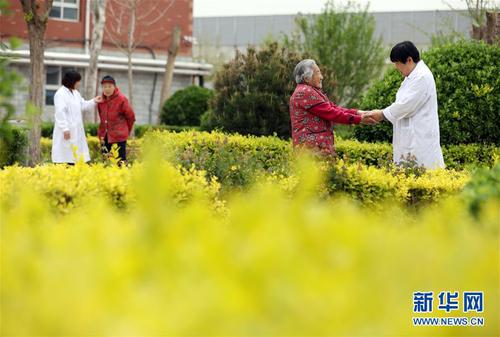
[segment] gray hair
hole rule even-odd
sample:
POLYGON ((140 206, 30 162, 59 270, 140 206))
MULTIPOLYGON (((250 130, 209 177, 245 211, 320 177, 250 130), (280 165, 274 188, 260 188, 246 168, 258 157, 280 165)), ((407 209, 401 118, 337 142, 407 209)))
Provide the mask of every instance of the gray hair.
POLYGON ((304 59, 297 64, 294 70, 294 78, 297 84, 301 84, 305 82, 305 80, 309 80, 312 78, 314 70, 313 71, 313 66, 317 64, 316 63, 315 60, 311 59, 304 59))

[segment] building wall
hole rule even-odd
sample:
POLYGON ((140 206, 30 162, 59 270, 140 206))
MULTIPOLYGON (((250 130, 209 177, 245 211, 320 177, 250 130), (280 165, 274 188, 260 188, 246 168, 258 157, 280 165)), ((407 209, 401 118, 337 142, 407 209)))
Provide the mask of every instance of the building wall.
MULTIPOLYGON (((296 15, 268 15, 266 16, 205 17, 194 18, 194 35, 200 46, 217 46, 219 50, 234 52, 234 49, 245 50, 248 45, 261 45, 269 36, 279 39, 284 35, 290 35, 296 28, 295 23, 296 15)), ((418 47, 424 48, 431 44, 431 35, 440 33, 447 34, 453 31, 468 37, 471 26, 471 19, 462 12, 454 11, 417 11, 413 12, 377 12, 373 13, 375 20, 375 35, 382 38, 384 45, 391 46, 398 42, 411 39, 418 47)), ((314 18, 314 14, 308 17, 314 18)))
MULTIPOLYGON (((180 26, 182 37, 191 37, 193 29, 193 0, 175 0, 173 5, 169 6, 173 0, 137 0, 138 8, 138 15, 142 18, 137 22, 136 33, 136 38, 139 45, 133 55, 134 58, 165 59, 167 50, 171 40, 171 34, 175 26, 180 26), (154 25, 149 24, 159 18, 154 25)), ((61 52, 81 55, 85 53, 86 9, 88 0, 77 0, 79 4, 78 13, 74 20, 68 20, 49 18, 46 34, 46 51, 61 52)), ((156 124, 158 113, 159 100, 164 74, 160 73, 134 71, 134 109, 136 113, 137 123, 142 124, 151 122, 156 124), (156 75, 156 87, 154 84, 156 75)), ((0 16, 0 41, 4 41, 12 36, 22 39, 23 43, 20 50, 29 50, 27 25, 24 20, 24 14, 19 0, 7 0, 10 4, 10 14, 0 16)), ((22 119, 25 111, 25 106, 28 99, 29 79, 29 65, 16 63, 12 65, 24 78, 23 89, 17 91, 14 100, 17 118, 22 119)), ((116 31, 116 18, 121 12, 117 6, 121 2, 108 0, 106 27, 107 31, 116 31)), ((126 71, 121 70, 109 71, 100 69, 98 78, 108 74, 114 76, 122 91, 128 96, 128 83, 126 71)), ((106 31, 101 55, 125 57, 124 53, 117 48, 115 42, 106 31)), ((192 84, 195 78, 190 75, 174 74, 172 93, 187 86, 192 84)), ((192 44, 187 40, 183 39, 177 61, 192 61, 192 44)), ((54 109, 52 105, 46 105, 42 116, 44 121, 53 121, 54 109)), ((118 18, 125 28, 128 24, 130 17, 126 11, 118 18)), ((124 45, 128 39, 125 33, 120 36, 113 34, 124 45)), ((55 90, 59 84, 44 88, 44 94, 48 90, 55 90)), ((77 69, 84 79, 85 68, 77 69)), ((88 31, 92 34, 92 19, 88 31)), ((84 84, 82 79, 82 89, 84 84)))
MULTIPOLYGON (((181 27, 181 36, 192 36, 193 28, 193 0, 175 0, 174 6, 168 7, 168 11, 162 12, 174 0, 137 0, 138 6, 137 14, 143 18, 137 22, 136 37, 140 46, 153 49, 159 53, 165 53, 170 44, 172 32, 175 26, 181 27), (164 12, 164 16, 153 25, 148 24, 164 12)), ((79 6, 78 21, 74 21, 49 18, 46 34, 46 40, 49 47, 61 46, 84 47, 85 41, 86 4, 88 0, 79 0, 79 6)), ((27 28, 20 1, 16 0, 9 0, 11 13, 0 17, 0 40, 13 36, 26 40, 28 36, 27 28)), ((108 1, 106 27, 107 31, 116 32, 115 18, 120 12, 117 7, 118 2, 108 1)), ((191 56, 192 46, 188 41, 182 41, 180 55, 191 56)), ((113 49, 115 45, 114 41, 110 38, 110 34, 106 33, 104 37, 104 48, 113 49)), ((125 33, 121 35, 113 34, 121 43, 126 44, 127 38, 125 33)), ((129 16, 125 15, 119 18, 125 28, 128 24, 129 16)), ((92 21, 88 31, 92 32, 92 21)))
MULTIPOLYGON (((150 115, 151 117, 151 123, 155 125, 157 121, 159 102, 163 81, 163 74, 159 73, 157 75, 156 87, 154 84, 154 73, 134 73, 133 87, 134 93, 133 99, 135 103, 133 107, 136 114, 137 124, 150 124, 150 115), (152 95, 154 87, 154 95, 152 95)), ((105 73, 101 72, 102 76, 109 74, 114 77, 121 91, 129 98, 127 72, 107 71, 105 73)), ((192 83, 192 77, 183 75, 175 75, 172 87, 172 93, 189 85, 192 83)))
MULTIPOLYGON (((134 72, 133 91, 134 89, 134 102, 133 107, 136 114, 136 123, 139 124, 156 124, 158 116, 159 100, 161 90, 163 82, 163 73, 157 73, 157 79, 156 86, 154 86, 155 73, 134 72), (155 89, 153 94, 153 87, 155 89)), ((29 66, 16 64, 11 66, 23 77, 22 89, 16 91, 13 102, 16 108, 16 118, 22 120, 25 115, 26 102, 28 101, 29 75, 29 66)), ((99 78, 105 75, 110 75, 114 77, 117 82, 117 85, 127 97, 129 97, 128 88, 128 81, 126 71, 100 71, 99 78)), ((193 80, 192 76, 175 74, 171 93, 191 85, 193 80)), ((51 105, 45 105, 42 117, 42 121, 54 121, 54 107, 51 105)), ((78 69, 83 76, 84 70, 78 69)), ((92 97, 83 97, 89 99, 92 97)))

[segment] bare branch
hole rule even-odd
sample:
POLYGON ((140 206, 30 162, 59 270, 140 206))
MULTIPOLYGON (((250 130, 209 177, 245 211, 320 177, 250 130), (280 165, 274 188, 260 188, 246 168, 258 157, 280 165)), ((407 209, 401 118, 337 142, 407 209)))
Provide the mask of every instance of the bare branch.
MULTIPOLYGON (((168 11, 173 5, 175 2, 175 0, 170 0, 165 8, 158 14, 154 20, 148 20, 146 24, 149 26, 153 25, 160 20, 164 18, 164 17, 168 11)), ((151 14, 152 14, 157 11, 158 6, 152 6, 150 11, 139 17, 142 20, 149 18, 151 14)))

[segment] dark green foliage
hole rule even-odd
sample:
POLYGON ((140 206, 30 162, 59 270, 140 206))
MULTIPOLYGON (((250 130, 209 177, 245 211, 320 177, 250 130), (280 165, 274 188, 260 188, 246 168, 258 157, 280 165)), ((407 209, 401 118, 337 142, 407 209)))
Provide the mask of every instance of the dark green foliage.
MULTIPOLYGON (((15 107, 11 101, 16 91, 21 89, 21 76, 15 71, 9 68, 9 57, 0 57, 0 167, 13 164, 17 162, 21 164, 24 160, 25 153, 20 149, 25 147, 26 138, 22 135, 20 130, 14 130, 9 121, 15 114, 15 107)), ((7 49, 5 48, 15 49, 20 45, 20 41, 15 38, 11 38, 8 44, 2 42, 0 49, 7 49)), ((8 4, 4 2, 0 2, 0 12, 5 10, 8 4)))
MULTIPOLYGON (((234 59, 223 66, 223 69, 216 74, 215 85, 216 93, 213 102, 213 113, 208 113, 204 118, 205 127, 208 123, 213 128, 220 128, 226 131, 257 135, 270 135, 275 134, 281 137, 290 137, 289 99, 295 88, 296 84, 293 78, 293 71, 297 63, 310 55, 294 52, 275 43, 270 43, 258 51, 251 46, 245 54, 238 53, 234 59)), ((332 71, 325 67, 322 68, 324 79, 323 83, 324 89, 330 96, 333 92, 336 84, 332 71)), ((334 100, 334 96, 329 98, 334 100)))
POLYGON ((465 187, 462 193, 463 197, 467 200, 470 210, 474 215, 478 216, 483 206, 490 200, 500 200, 500 164, 496 164, 493 168, 489 169, 487 168, 483 168, 476 171, 473 177, 465 187))
POLYGON ((198 131, 200 128, 196 126, 187 126, 165 125, 151 125, 145 124, 143 125, 135 125, 134 128, 134 134, 136 138, 140 138, 144 136, 147 132, 152 131, 164 131, 179 132, 191 130, 198 131))
POLYGON ((27 155, 27 144, 28 146, 27 130, 24 128, 11 128, 8 134, 4 137, 0 138, 0 168, 6 166, 17 164, 24 165, 26 161, 27 155))
MULTIPOLYGON (((498 119, 500 112, 500 45, 488 45, 483 42, 463 40, 456 43, 439 46, 423 53, 422 58, 433 73, 435 78, 438 98, 441 139, 441 144, 454 144, 487 143, 500 144, 500 131, 498 119)), ((390 69, 383 79, 371 87, 364 96, 360 105, 360 109, 382 109, 388 106, 394 101, 396 93, 403 79, 396 70, 390 69)), ((375 127, 360 127, 355 130, 356 139, 370 141, 391 141, 392 127, 389 123, 383 123, 375 127)))
POLYGON ((197 86, 191 86, 174 93, 165 103, 161 115, 161 120, 162 124, 184 126, 200 126, 200 117, 204 112, 208 110, 208 102, 213 96, 213 91, 208 89, 197 86))
MULTIPOLYGON (((168 131, 179 132, 187 130, 198 130, 200 127, 192 126, 187 126, 165 125, 157 125, 141 124, 143 125, 136 124, 134 127, 134 136, 137 138, 141 138, 146 132, 154 130, 159 130, 168 131)), ((53 133, 54 123, 52 122, 42 122, 42 137, 47 138, 52 138, 53 133)), ((97 132, 99 124, 97 123, 87 123, 84 125, 86 136, 97 136, 97 132)))

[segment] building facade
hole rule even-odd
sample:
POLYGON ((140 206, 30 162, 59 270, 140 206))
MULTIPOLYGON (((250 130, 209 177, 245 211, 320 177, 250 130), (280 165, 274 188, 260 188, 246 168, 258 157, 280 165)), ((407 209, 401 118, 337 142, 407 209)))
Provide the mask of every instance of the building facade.
MULTIPOLYGON (((137 7, 136 23, 134 36, 135 46, 132 56, 133 84, 133 102, 138 124, 157 123, 160 92, 162 87, 168 48, 170 44, 174 27, 179 26, 181 30, 181 46, 175 65, 172 92, 190 85, 202 85, 204 76, 209 75, 212 69, 211 65, 194 61, 192 55, 193 15, 193 0, 135 0, 137 7)), ((45 39, 46 43, 45 56, 46 75, 44 92, 45 98, 44 120, 49 121, 53 120, 53 97, 56 90, 60 87, 63 74, 68 69, 72 68, 77 70, 84 76, 88 66, 90 41, 93 25, 91 18, 92 0, 54 0, 48 23, 45 39)), ((98 79, 107 74, 113 76, 121 90, 128 96, 128 59, 126 55, 127 35, 131 16, 127 8, 122 7, 126 2, 118 0, 108 0, 104 38, 98 64, 98 79)), ((18 92, 14 100, 18 118, 23 115, 28 98, 29 74, 29 46, 27 42, 28 32, 20 2, 16 0, 10 0, 10 12, 0 14, 0 38, 4 43, 11 37, 18 37, 24 41, 20 49, 13 51, 2 51, 1 53, 13 56, 11 65, 25 78, 24 89, 18 92)))
MULTIPOLYGON (((278 40, 284 36, 292 34, 296 29, 295 22, 297 15, 263 15, 260 16, 198 17, 194 19, 194 35, 199 44, 194 53, 203 53, 202 49, 208 46, 215 46, 219 52, 231 56, 236 49, 245 50, 249 44, 258 46, 271 37, 278 40)), ((384 45, 390 47, 399 42, 406 40, 411 40, 420 48, 427 48, 431 43, 431 36, 440 34, 447 35, 452 33, 461 35, 468 38, 472 23, 470 18, 462 11, 443 10, 439 11, 387 12, 376 12, 372 13, 375 20, 375 30, 374 35, 381 37, 384 45)), ((314 18, 314 15, 306 15, 306 17, 314 18)))

